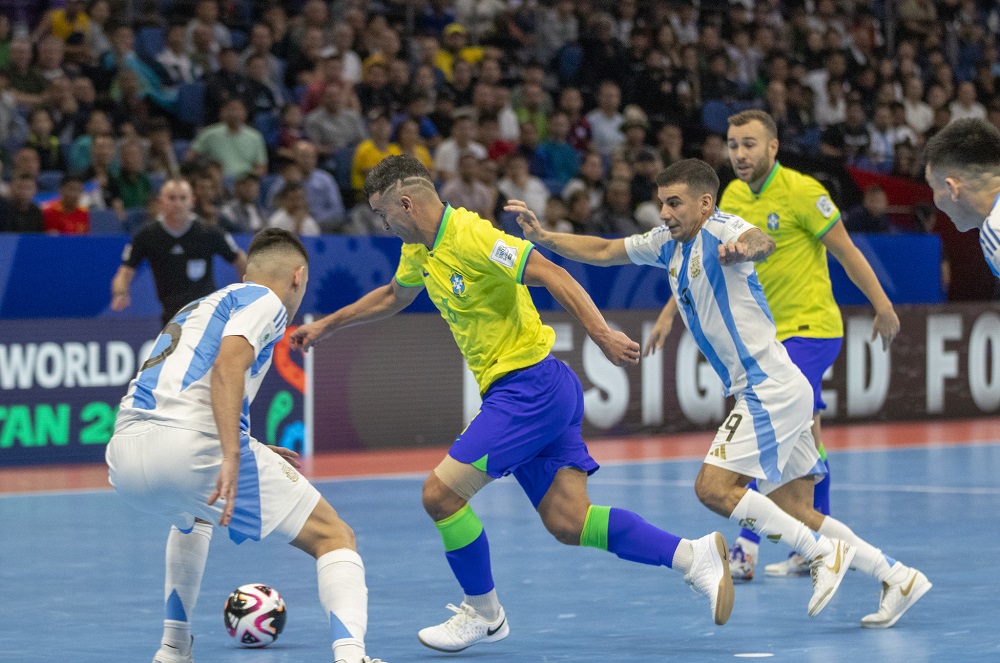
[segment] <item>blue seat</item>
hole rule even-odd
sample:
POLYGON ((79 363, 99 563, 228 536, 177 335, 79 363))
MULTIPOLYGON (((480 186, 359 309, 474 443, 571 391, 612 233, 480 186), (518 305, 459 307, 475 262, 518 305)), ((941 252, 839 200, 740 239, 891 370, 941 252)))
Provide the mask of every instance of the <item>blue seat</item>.
POLYGON ((150 61, 155 61, 156 57, 165 47, 165 33, 162 27, 155 26, 139 28, 135 36, 135 51, 144 59, 150 61))
POLYGON ((279 120, 276 115, 269 113, 259 113, 254 116, 253 122, 255 127, 261 134, 268 149, 275 149, 279 143, 279 120))
POLYGON ((351 176, 351 172, 356 146, 351 146, 336 150, 333 154, 333 158, 335 162, 334 177, 342 191, 348 191, 352 189, 351 176))
POLYGON ((266 174, 261 177, 259 203, 265 209, 269 207, 268 203, 271 199, 271 195, 275 190, 275 186, 282 180, 281 176, 272 174, 266 174))
POLYGON ((191 141, 182 139, 173 139, 172 144, 176 160, 180 163, 184 161, 191 146, 191 141))
POLYGON ((63 177, 63 171, 43 171, 39 173, 37 181, 37 188, 40 193, 50 193, 58 191, 63 177))
POLYGON ((92 209, 90 212, 90 234, 95 235, 99 235, 120 234, 125 232, 125 226, 114 210, 104 209, 92 209))
POLYGON ((134 234, 136 230, 144 224, 149 217, 146 209, 140 208, 134 208, 126 211, 126 217, 124 223, 124 230, 130 234, 134 234))
POLYGON ((183 84, 178 88, 177 109, 178 119, 193 126, 201 126, 204 121, 204 100, 206 87, 204 82, 197 81, 190 83, 183 84))
POLYGON ((719 100, 705 100, 702 110, 702 123, 707 131, 724 135, 728 133, 728 118, 732 113, 732 109, 725 103, 719 100))

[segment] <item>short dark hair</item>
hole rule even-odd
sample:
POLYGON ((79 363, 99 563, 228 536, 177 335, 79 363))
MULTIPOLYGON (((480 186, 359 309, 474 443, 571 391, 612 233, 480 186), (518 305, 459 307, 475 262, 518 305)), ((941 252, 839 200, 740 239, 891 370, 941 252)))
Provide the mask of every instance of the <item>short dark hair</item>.
POLYGON ((752 121, 758 121, 763 125, 772 138, 777 138, 778 134, 777 126, 772 116, 763 110, 755 109, 749 109, 732 115, 728 119, 728 125, 733 126, 740 127, 745 125, 752 121))
POLYGON ((699 159, 688 158, 678 161, 668 167, 657 176, 656 183, 658 187, 666 186, 677 183, 686 183, 691 192, 699 195, 707 192, 716 201, 720 184, 719 178, 715 170, 707 163, 699 159))
POLYGON ((265 228, 254 235, 248 250, 248 258, 260 252, 280 248, 291 249, 300 253, 308 266, 309 259, 308 252, 299 238, 293 232, 278 228, 265 228))
POLYGON ((431 174, 421 162, 412 156, 408 155, 394 155, 384 159, 375 166, 367 175, 364 188, 364 194, 366 199, 376 194, 382 195, 399 183, 405 183, 413 178, 425 180, 433 189, 433 180, 431 174))
POLYGON ((954 121, 932 137, 927 143, 925 151, 925 161, 932 170, 942 175, 955 171, 961 171, 977 178, 987 174, 1000 172, 1000 130, 982 119, 963 119, 954 121))

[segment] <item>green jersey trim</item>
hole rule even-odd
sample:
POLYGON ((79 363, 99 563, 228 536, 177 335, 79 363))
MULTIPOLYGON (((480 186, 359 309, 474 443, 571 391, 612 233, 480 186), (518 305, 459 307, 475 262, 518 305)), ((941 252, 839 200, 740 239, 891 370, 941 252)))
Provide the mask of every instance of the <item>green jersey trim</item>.
POLYGON ((841 214, 838 210, 838 212, 828 225, 825 227, 816 235, 817 239, 821 239, 837 222, 841 220, 841 214))
POLYGON ((424 282, 411 283, 407 283, 400 280, 397 276, 393 276, 396 283, 403 287, 424 287, 424 282))
POLYGON ((775 178, 778 172, 781 168, 781 164, 776 161, 774 166, 762 185, 760 190, 755 193, 751 190, 751 193, 757 198, 764 194, 765 191, 775 178))
POLYGON ((437 249, 445 234, 447 226, 454 208, 447 203, 443 212, 438 231, 431 249, 432 251, 437 249))
POLYGON ((534 248, 534 245, 529 243, 522 256, 518 269, 516 279, 516 283, 523 286, 523 278, 529 255, 534 248))

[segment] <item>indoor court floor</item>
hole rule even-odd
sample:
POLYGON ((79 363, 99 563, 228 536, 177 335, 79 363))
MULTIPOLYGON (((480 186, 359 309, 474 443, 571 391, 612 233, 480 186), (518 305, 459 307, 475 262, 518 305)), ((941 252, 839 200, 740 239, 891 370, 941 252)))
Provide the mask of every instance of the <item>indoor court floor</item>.
MULTIPOLYGON (((826 429, 823 437, 832 457, 834 514, 887 553, 924 571, 935 587, 892 630, 861 630, 859 618, 877 609, 879 586, 870 578, 851 572, 829 607, 814 620, 805 615, 811 588, 809 578, 757 578, 736 588, 736 605, 727 626, 714 626, 706 599, 693 593, 674 571, 629 563, 597 550, 563 547, 547 534, 516 483, 509 478, 495 482, 472 501, 489 535, 498 592, 512 628, 508 639, 449 655, 426 649, 416 639, 417 630, 450 617, 444 605, 461 601, 461 593, 448 568, 438 534, 420 506, 420 483, 445 449, 337 455, 312 459, 304 470, 355 531, 366 566, 370 600, 369 653, 391 663, 455 659, 476 662, 726 661, 753 658, 799 662, 849 662, 1000 661, 1000 610, 996 601, 1000 582, 1000 419, 949 422, 867 425, 826 429)), ((108 489, 103 466, 0 470, 0 583, 6 607, 0 619, 0 661, 7 663, 84 662, 149 662, 158 645, 162 615, 163 552, 168 526, 131 509, 108 489)), ((314 561, 299 550, 271 541, 233 545, 222 530, 216 530, 194 623, 197 663, 332 662, 326 621, 317 598, 314 561), (274 645, 262 650, 242 650, 225 634, 222 605, 231 590, 250 581, 275 586, 285 598, 289 615, 285 631, 274 645)), ((701 433, 661 438, 597 441, 590 448, 604 467, 590 481, 592 502, 630 508, 657 525, 691 538, 719 529, 731 544, 738 529, 696 502, 692 483, 712 435, 701 433)), ((762 565, 785 558, 786 547, 763 544, 762 565)))

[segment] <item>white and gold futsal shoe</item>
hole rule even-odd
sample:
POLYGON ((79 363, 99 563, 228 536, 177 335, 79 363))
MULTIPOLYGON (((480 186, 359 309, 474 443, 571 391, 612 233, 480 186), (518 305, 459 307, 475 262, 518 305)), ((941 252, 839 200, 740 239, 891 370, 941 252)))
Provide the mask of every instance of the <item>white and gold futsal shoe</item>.
POLYGON ((837 591, 857 552, 856 548, 841 540, 830 539, 834 549, 830 554, 817 557, 810 564, 813 587, 813 594, 808 606, 808 615, 813 618, 824 609, 837 591))
POLYGON ((901 576, 902 580, 896 583, 883 582, 879 608, 878 612, 864 616, 861 621, 861 626, 867 628, 888 628, 894 625, 905 612, 932 588, 932 584, 923 573, 915 569, 908 568, 897 561, 892 571, 897 571, 897 564, 900 569, 900 573, 893 573, 894 576, 901 576))

